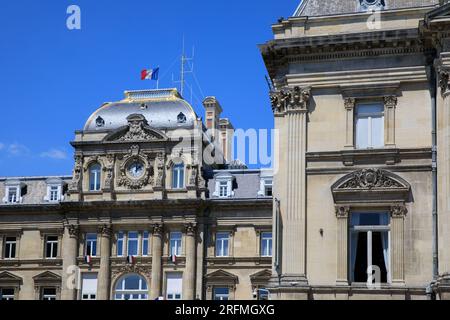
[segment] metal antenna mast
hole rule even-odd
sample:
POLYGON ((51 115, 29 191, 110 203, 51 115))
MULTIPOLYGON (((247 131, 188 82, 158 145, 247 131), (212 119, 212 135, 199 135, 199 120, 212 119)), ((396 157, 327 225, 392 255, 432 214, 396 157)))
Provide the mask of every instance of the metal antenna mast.
POLYGON ((187 73, 192 73, 193 71, 193 62, 190 66, 190 68, 191 69, 187 70, 186 65, 189 61, 193 61, 194 57, 194 47, 193 50, 192 57, 187 57, 185 53, 185 40, 183 35, 182 50, 181 61, 181 65, 180 80, 178 81, 173 81, 176 83, 180 82, 180 92, 181 96, 183 96, 185 84, 186 77, 185 77, 187 73))

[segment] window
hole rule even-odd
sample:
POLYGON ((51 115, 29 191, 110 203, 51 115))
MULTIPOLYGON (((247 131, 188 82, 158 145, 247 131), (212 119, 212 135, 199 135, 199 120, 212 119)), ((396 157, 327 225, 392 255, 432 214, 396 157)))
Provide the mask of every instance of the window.
POLYGON ((119 232, 117 235, 117 256, 123 256, 124 254, 124 234, 123 232, 119 232))
POLYGON ((172 188, 175 189, 183 189, 184 187, 184 164, 185 163, 175 164, 172 170, 172 188))
POLYGON ((230 234, 228 233, 217 233, 216 236, 216 256, 219 257, 225 257, 229 256, 229 252, 230 234))
POLYGON ((83 273, 82 276, 82 288, 81 299, 84 300, 96 300, 97 286, 97 274, 91 273, 83 273))
POLYGON ((45 257, 49 259, 53 259, 57 257, 58 253, 58 236, 47 236, 46 239, 45 253, 45 257))
POLYGON ((11 203, 15 203, 19 202, 18 200, 19 196, 18 193, 19 188, 17 187, 9 187, 8 190, 8 202, 11 203))
POLYGON ((350 227, 350 254, 351 280, 354 282, 367 282, 372 283, 378 280, 382 283, 389 282, 389 229, 389 213, 352 213, 350 227), (379 273, 379 279, 376 278, 379 273))
POLYGON ((97 254, 97 234, 95 233, 88 233, 87 235, 86 233, 85 254, 87 256, 95 257, 97 254))
POLYGON ((272 255, 272 232, 264 232, 262 233, 261 234, 261 256, 264 257, 271 257, 272 255))
POLYGON ((170 233, 170 256, 179 256, 181 255, 182 243, 182 233, 180 232, 174 232, 170 233))
POLYGON ((144 231, 142 237, 142 256, 148 256, 149 254, 149 233, 148 231, 144 231))
POLYGON ((15 290, 12 288, 0 288, 0 301, 11 301, 15 299, 15 290))
POLYGON ((227 197, 229 196, 228 181, 220 181, 219 184, 219 197, 227 197))
POLYGON ((96 163, 94 164, 92 164, 89 169, 89 190, 92 191, 100 191, 101 172, 101 168, 100 164, 96 163))
POLYGON ((264 182, 264 195, 267 197, 272 197, 273 193, 272 192, 273 184, 273 180, 271 179, 265 179, 264 182))
POLYGON ((181 300, 182 298, 182 274, 180 273, 168 273, 167 276, 167 300, 181 300))
POLYGON ((49 195, 49 201, 52 202, 56 202, 60 200, 60 196, 59 187, 57 186, 50 186, 49 195))
POLYGON ((214 288, 213 295, 213 300, 221 300, 225 301, 229 300, 229 288, 223 287, 216 287, 218 288, 214 288))
POLYGON ((127 251, 128 256, 136 256, 138 255, 139 247, 139 240, 138 238, 139 234, 140 233, 132 231, 134 232, 128 232, 127 251))
POLYGON ((148 300, 148 286, 146 280, 142 276, 135 274, 126 275, 119 280, 116 285, 115 290, 115 300, 148 300))
POLYGON ((7 259, 15 259, 16 257, 17 242, 17 238, 15 237, 6 237, 5 239, 4 254, 4 258, 7 259))
POLYGON ((356 111, 356 145, 358 149, 380 148, 384 146, 384 105, 375 103, 376 104, 361 104, 357 106, 356 111))
POLYGON ((49 301, 56 300, 56 288, 42 288, 42 293, 41 300, 47 300, 49 301))

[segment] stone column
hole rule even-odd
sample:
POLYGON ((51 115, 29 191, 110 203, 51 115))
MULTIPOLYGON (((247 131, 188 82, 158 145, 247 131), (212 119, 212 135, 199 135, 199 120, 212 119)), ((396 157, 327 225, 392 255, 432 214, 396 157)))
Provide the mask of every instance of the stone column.
POLYGON ((112 229, 110 226, 104 225, 99 228, 98 232, 100 236, 100 267, 98 276, 97 297, 98 300, 110 300, 110 279, 111 281, 110 266, 111 244, 112 229))
POLYGON ((404 285, 405 281, 404 268, 404 219, 407 213, 407 208, 403 205, 399 206, 393 206, 391 209, 391 251, 390 272, 393 285, 404 285))
POLYGON ((344 148, 345 149, 354 149, 354 110, 356 102, 356 98, 346 98, 344 102, 346 114, 346 142, 344 148))
POLYGON ((65 227, 62 244, 63 271, 62 276, 62 281, 61 300, 76 300, 77 286, 78 276, 76 268, 77 264, 76 259, 78 255, 78 244, 79 228, 74 225, 70 225, 65 227))
POLYGON ((162 245, 163 229, 161 225, 155 225, 153 229, 152 236, 152 259, 151 282, 151 287, 150 296, 152 300, 154 300, 159 297, 160 297, 162 293, 161 289, 162 275, 162 245))
POLYGON ((397 96, 385 96, 384 99, 384 103, 385 109, 384 107, 385 119, 385 130, 384 128, 385 136, 385 147, 395 148, 395 108, 397 104, 397 96))
POLYGON ((285 89, 271 94, 271 100, 275 117, 283 117, 283 125, 287 128, 280 139, 287 139, 285 156, 280 158, 279 170, 285 171, 285 181, 278 181, 285 185, 277 190, 281 207, 282 231, 282 261, 280 283, 280 287, 289 287, 290 292, 292 292, 292 285, 295 284, 295 292, 284 295, 286 299, 302 299, 306 297, 299 287, 307 286, 306 271, 306 261, 305 257, 306 249, 306 143, 308 103, 311 89, 295 87, 285 89))
POLYGON ((348 207, 336 207, 337 227, 337 276, 336 285, 341 286, 348 286, 348 220, 350 208, 348 207))
POLYGON ((183 300, 193 300, 195 297, 195 282, 196 274, 195 270, 196 262, 196 227, 192 224, 188 224, 186 227, 186 263, 184 272, 183 277, 183 300))

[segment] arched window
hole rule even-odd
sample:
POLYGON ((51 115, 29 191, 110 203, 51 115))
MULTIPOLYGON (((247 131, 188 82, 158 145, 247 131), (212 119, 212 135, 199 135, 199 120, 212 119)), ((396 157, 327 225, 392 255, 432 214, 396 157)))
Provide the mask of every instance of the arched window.
POLYGON ((184 163, 182 162, 178 164, 176 164, 174 165, 172 171, 172 188, 175 189, 183 189, 184 187, 184 163))
POLYGON ((119 279, 116 285, 114 294, 115 300, 148 300, 148 288, 147 283, 143 277, 137 274, 128 274, 119 279))
POLYGON ((89 168, 89 190, 92 191, 100 191, 101 171, 101 167, 99 163, 93 163, 89 168))

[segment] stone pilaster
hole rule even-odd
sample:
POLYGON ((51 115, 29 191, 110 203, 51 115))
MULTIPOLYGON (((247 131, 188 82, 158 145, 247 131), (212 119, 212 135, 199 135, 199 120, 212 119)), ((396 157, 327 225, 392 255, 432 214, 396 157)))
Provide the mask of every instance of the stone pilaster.
POLYGON ((78 249, 78 244, 79 230, 78 226, 73 225, 65 226, 63 237, 62 249, 63 267, 62 279, 61 300, 76 300, 77 286, 77 281, 78 277, 76 267, 77 263, 76 261, 78 249))
POLYGON ((162 271, 162 245, 163 229, 161 225, 155 225, 153 229, 152 236, 152 260, 151 283, 151 287, 150 296, 152 300, 153 300, 161 296, 162 292, 161 293, 162 271))
POLYGON ((196 274, 195 270, 196 262, 196 228, 193 224, 186 225, 186 261, 185 270, 183 276, 183 300, 193 300, 195 297, 195 282, 196 274))
POLYGON ((347 149, 354 149, 354 110, 356 102, 356 98, 346 98, 344 101, 346 116, 346 142, 344 148, 347 149))
POLYGON ((198 241, 196 241, 196 248, 197 252, 196 261, 196 294, 195 298, 203 299, 203 291, 204 285, 203 278, 204 272, 203 265, 205 262, 204 258, 205 256, 205 244, 206 238, 205 231, 205 227, 204 223, 199 223, 197 226, 197 233, 198 241))
MULTIPOLYGON (((282 117, 287 130, 281 139, 287 139, 286 157, 280 160, 279 167, 286 171, 283 191, 278 194, 281 206, 282 232, 282 257, 281 274, 279 280, 279 287, 288 287, 291 291, 293 287, 302 287, 307 286, 306 271, 306 261, 305 257, 306 249, 306 141, 308 104, 310 95, 310 88, 287 88, 271 94, 271 100, 274 113, 276 117, 282 117)), ((302 298, 303 294, 299 296, 296 288, 294 293, 288 296, 302 298)), ((281 298, 285 294, 281 293, 281 298)))
POLYGON ((346 286, 349 284, 348 281, 348 220, 350 209, 349 207, 344 207, 340 206, 336 207, 337 227, 337 276, 336 285, 341 286, 346 286))
POLYGON ((100 267, 98 276, 97 299, 100 300, 110 300, 110 283, 111 279, 110 272, 111 241, 112 231, 111 227, 107 225, 99 227, 98 233, 100 237, 100 267))
POLYGON ((395 146, 395 110, 397 103, 397 97, 395 96, 388 96, 384 97, 384 103, 385 109, 384 107, 385 119, 385 146, 387 147, 394 148, 395 146))
POLYGON ((393 206, 391 209, 391 253, 390 270, 392 282, 393 285, 404 285, 405 281, 404 260, 404 220, 407 213, 407 208, 403 205, 398 206, 393 206))

